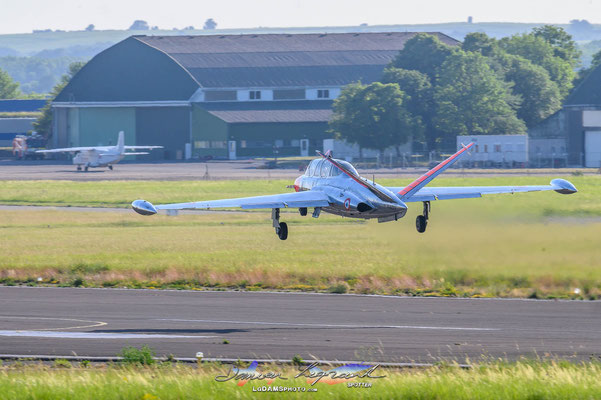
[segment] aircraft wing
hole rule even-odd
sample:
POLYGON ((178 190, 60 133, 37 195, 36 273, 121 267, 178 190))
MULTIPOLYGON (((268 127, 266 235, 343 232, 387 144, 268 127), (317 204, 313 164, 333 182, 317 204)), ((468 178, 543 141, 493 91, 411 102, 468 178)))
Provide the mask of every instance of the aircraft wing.
POLYGON ((77 147, 65 148, 61 148, 46 150, 37 150, 36 153, 50 153, 71 152, 92 151, 103 151, 108 149, 108 147, 106 146, 98 146, 94 147, 77 147))
MULTIPOLYGON (((491 186, 469 187, 423 187, 410 197, 402 200, 406 202, 412 202, 442 200, 473 198, 478 198, 488 194, 517 193, 523 192, 546 191, 555 191, 562 194, 571 194, 577 192, 577 189, 569 182, 563 179, 553 179, 549 185, 525 186, 491 186)), ((400 192, 404 188, 400 187, 389 187, 390 190, 396 193, 400 192)))
POLYGON ((163 146, 124 146, 124 149, 129 150, 146 150, 163 148, 163 146))
POLYGON ((253 209, 268 208, 266 209, 281 208, 320 207, 326 207, 330 204, 328 195, 321 191, 312 191, 306 191, 272 195, 229 199, 213 200, 187 203, 165 204, 155 206, 148 202, 143 200, 137 200, 132 203, 132 208, 137 212, 143 215, 150 215, 155 214, 159 210, 205 209, 220 208, 232 208, 253 209))

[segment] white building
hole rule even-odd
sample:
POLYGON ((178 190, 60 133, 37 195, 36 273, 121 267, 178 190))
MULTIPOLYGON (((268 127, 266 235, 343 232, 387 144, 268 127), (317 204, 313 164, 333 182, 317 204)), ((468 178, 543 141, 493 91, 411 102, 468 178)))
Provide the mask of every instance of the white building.
MULTIPOLYGON (((352 144, 342 140, 330 139, 323 139, 323 152, 332 151, 335 158, 342 159, 351 162, 355 159, 360 159, 360 147, 356 144, 352 144)), ((396 161, 397 153, 397 148, 391 147, 384 151, 384 159, 379 161, 384 164, 388 163, 392 156, 396 161)), ((362 154, 364 158, 377 158, 379 155, 379 151, 371 149, 363 149, 362 154)), ((401 155, 406 154, 408 155, 411 151, 411 143, 409 142, 400 146, 398 151, 401 155)))
POLYGON ((457 136, 457 149, 461 149, 463 144, 468 144, 474 141, 474 146, 466 156, 464 156, 460 162, 464 164, 472 164, 484 166, 516 166, 525 165, 529 162, 528 151, 528 135, 475 135, 473 136, 457 136))

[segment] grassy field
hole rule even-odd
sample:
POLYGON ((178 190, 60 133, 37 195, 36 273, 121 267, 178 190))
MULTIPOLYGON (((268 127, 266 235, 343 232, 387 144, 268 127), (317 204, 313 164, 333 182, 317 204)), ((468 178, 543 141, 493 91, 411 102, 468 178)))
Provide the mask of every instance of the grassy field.
POLYGON ((529 363, 477 365, 469 370, 447 367, 400 371, 379 369, 375 375, 385 375, 381 379, 358 378, 351 381, 369 383, 371 387, 350 387, 345 383, 330 385, 321 381, 310 387, 305 378, 293 378, 299 371, 290 367, 270 366, 261 366, 259 370, 263 372, 279 372, 288 380, 276 380, 271 386, 262 381, 250 382, 240 388, 234 381, 216 382, 214 376, 226 374, 229 367, 204 366, 199 370, 190 367, 166 365, 157 367, 139 368, 100 367, 70 368, 68 363, 61 363, 59 367, 38 366, 0 367, 0 399, 142 399, 146 400, 157 399, 208 398, 213 399, 281 398, 282 393, 256 392, 262 387, 286 387, 315 388, 316 392, 286 393, 286 397, 336 399, 354 398, 373 399, 587 399, 601 398, 601 367, 597 364, 541 363, 529 363))
MULTIPOLYGON (((118 181, 83 182, 67 181, 2 181, 2 191, 0 191, 0 204, 9 205, 41 205, 111 207, 128 207, 134 199, 143 198, 157 204, 161 203, 248 196, 279 193, 290 191, 286 186, 292 184, 292 180, 223 180, 217 181, 118 181)), ((478 209, 494 210, 494 215, 502 216, 506 212, 516 214, 534 216, 547 215, 576 215, 580 216, 593 215, 601 216, 601 176, 562 176, 576 185, 580 192, 573 197, 564 197, 546 193, 523 194, 514 196, 491 196, 483 200, 478 200, 478 209)), ((551 180, 561 175, 546 176, 519 176, 474 178, 444 177, 438 178, 430 186, 532 185, 547 184, 551 180)), ((381 179, 379 183, 390 186, 400 186, 408 184, 413 179, 381 179)), ((469 204, 465 201, 459 202, 441 202, 435 208, 453 208, 457 204, 469 204)))
MULTIPOLYGON (((159 288, 213 289, 234 288, 249 290, 269 289, 417 295, 486 296, 601 299, 601 261, 599 257, 601 177, 571 177, 580 192, 571 196, 543 193, 492 196, 481 199, 434 202, 428 232, 422 235, 415 232, 414 220, 422 204, 411 204, 408 216, 401 221, 381 224, 323 215, 317 220, 293 212, 283 213, 282 220, 289 222, 290 234, 288 241, 282 242, 275 237, 268 212, 224 213, 194 215, 142 217, 134 213, 92 212, 71 212, 63 210, 0 210, 0 284, 38 284, 159 288)), ((284 192, 285 181, 131 182, 102 182, 98 183, 53 181, 49 182, 3 182, 0 204, 62 204, 124 207, 135 198, 144 198, 157 203, 284 192)), ((439 185, 486 185, 547 183, 546 177, 441 179, 439 185)), ((407 182, 388 182, 397 185, 407 182)))

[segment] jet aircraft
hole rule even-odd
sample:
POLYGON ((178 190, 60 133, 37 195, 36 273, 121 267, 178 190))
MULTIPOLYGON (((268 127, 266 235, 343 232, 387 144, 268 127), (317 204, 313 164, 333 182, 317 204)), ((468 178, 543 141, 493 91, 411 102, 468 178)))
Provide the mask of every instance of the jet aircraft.
POLYGON ((425 187, 428 183, 453 164, 472 147, 472 142, 405 187, 386 187, 362 177, 349 162, 332 158, 331 152, 327 152, 311 162, 303 175, 297 178, 293 186, 296 192, 273 195, 161 205, 154 205, 144 200, 137 200, 132 203, 132 208, 141 215, 152 215, 161 210, 230 208, 255 209, 271 209, 273 226, 278 237, 282 240, 286 240, 288 236, 288 225, 280 220, 280 209, 285 208, 298 208, 301 216, 306 216, 309 208, 313 208, 312 217, 318 218, 321 211, 346 217, 368 219, 377 218, 378 222, 396 221, 404 217, 407 211, 407 202, 423 202, 423 213, 416 218, 416 230, 421 233, 425 232, 429 217, 431 201, 472 198, 477 198, 487 194, 513 193, 537 191, 553 191, 563 194, 577 193, 577 189, 565 179, 553 179, 549 185, 531 186, 440 187, 425 187))
POLYGON ((112 171, 113 165, 121 161, 125 156, 134 155, 141 155, 150 154, 147 152, 127 152, 127 150, 148 149, 148 150, 162 148, 164 146, 124 146, 124 131, 119 131, 117 145, 113 146, 103 146, 81 147, 62 148, 47 150, 38 150, 37 153, 57 153, 61 152, 72 153, 76 153, 73 159, 73 164, 77 166, 77 170, 81 172, 82 168, 87 172, 90 167, 107 167, 112 171))

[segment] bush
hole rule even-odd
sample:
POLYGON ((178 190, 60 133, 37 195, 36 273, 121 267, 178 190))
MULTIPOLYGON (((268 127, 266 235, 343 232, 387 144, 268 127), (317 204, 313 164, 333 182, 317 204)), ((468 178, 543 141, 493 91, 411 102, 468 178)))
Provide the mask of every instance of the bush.
POLYGON ((299 366, 303 365, 304 364, 304 360, 302 358, 299 354, 296 354, 291 360, 294 365, 299 366))
POLYGON ((56 359, 54 362, 54 367, 57 368, 71 368, 71 364, 68 360, 64 359, 56 359))
POLYGON ((83 278, 79 277, 77 277, 72 281, 71 285, 75 287, 79 287, 83 286, 85 282, 84 282, 83 278))
POLYGON ((329 290, 330 293, 343 294, 348 292, 350 288, 349 284, 345 282, 341 282, 337 284, 330 287, 329 290))
POLYGON ((122 362, 126 364, 149 365, 153 365, 155 362, 154 358, 156 354, 149 346, 143 345, 140 349, 130 346, 123 348, 118 355, 123 358, 122 362))

